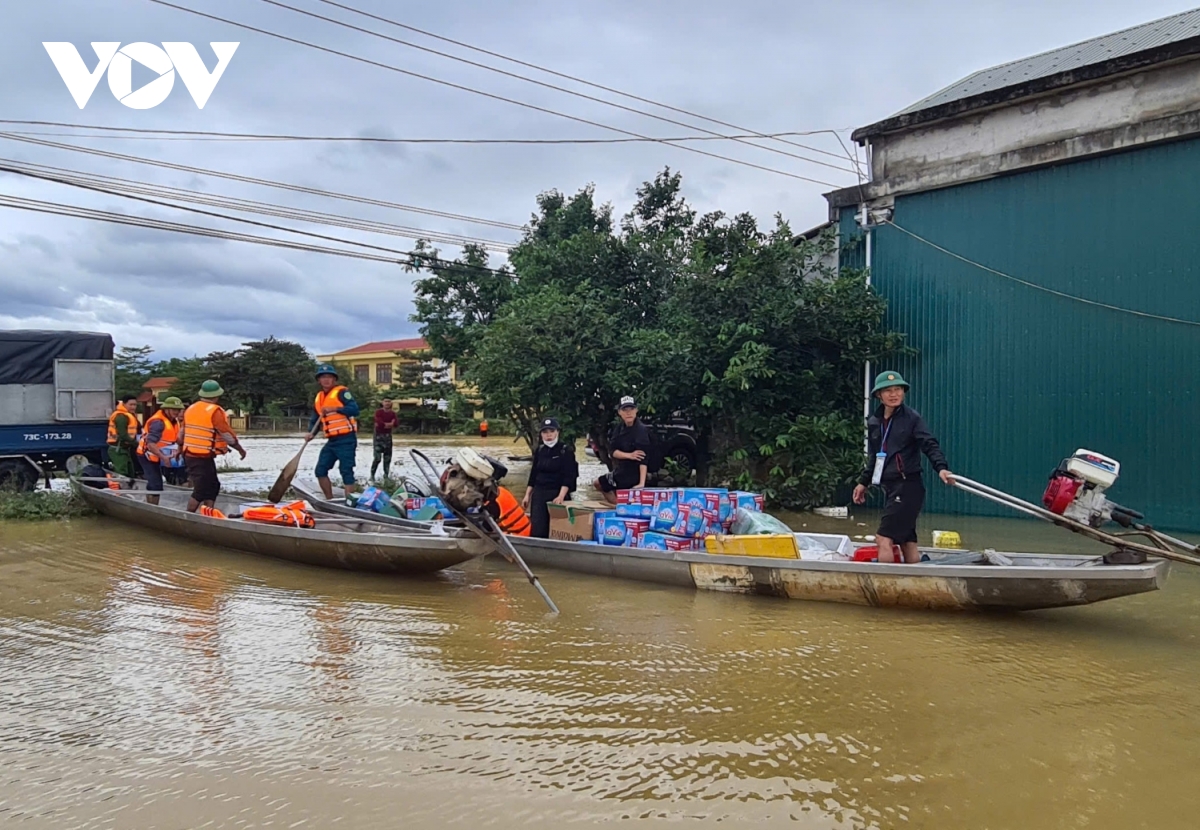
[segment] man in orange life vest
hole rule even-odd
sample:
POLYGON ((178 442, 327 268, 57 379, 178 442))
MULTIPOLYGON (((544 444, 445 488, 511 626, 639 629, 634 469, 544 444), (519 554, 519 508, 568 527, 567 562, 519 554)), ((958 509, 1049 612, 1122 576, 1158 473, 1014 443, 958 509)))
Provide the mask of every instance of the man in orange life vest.
POLYGON ((224 410, 216 401, 225 393, 216 380, 208 380, 203 383, 198 394, 199 400, 186 409, 182 417, 181 444, 189 479, 194 489, 187 506, 188 512, 196 512, 202 505, 211 509, 220 491, 220 485, 215 462, 217 456, 227 454, 231 446, 238 451, 242 459, 246 459, 246 453, 230 426, 224 410))
POLYGON ((126 395, 118 403, 108 420, 107 441, 107 450, 109 462, 113 470, 120 475, 130 479, 135 477, 134 457, 133 453, 137 445, 139 424, 136 413, 137 397, 132 395, 126 395))
POLYGON ((160 409, 146 421, 136 450, 146 483, 146 491, 156 494, 147 496, 147 503, 159 504, 159 497, 157 493, 162 491, 164 487, 162 465, 166 463, 171 456, 179 451, 177 443, 179 430, 179 419, 184 406, 178 397, 170 396, 163 401, 160 409))
POLYGON ((344 486, 344 492, 348 495, 354 491, 355 482, 354 471, 357 446, 357 417, 360 411, 359 405, 347 388, 339 384, 336 368, 329 364, 319 364, 316 375, 320 388, 316 396, 313 413, 306 442, 312 440, 318 423, 328 440, 321 450, 315 469, 316 478, 326 499, 333 499, 332 485, 328 475, 335 464, 339 467, 344 486))

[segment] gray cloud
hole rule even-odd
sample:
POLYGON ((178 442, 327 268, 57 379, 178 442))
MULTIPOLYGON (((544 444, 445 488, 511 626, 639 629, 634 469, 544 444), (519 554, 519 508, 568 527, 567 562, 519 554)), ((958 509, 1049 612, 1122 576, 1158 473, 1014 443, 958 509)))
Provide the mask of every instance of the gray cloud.
MULTIPOLYGON (((599 6, 534 0, 443 4, 352 0, 362 8, 631 92, 765 131, 847 128, 875 121, 977 69, 1183 10, 1188 3, 1151 0, 1133 6, 1117 0, 1067 0, 1051 4, 1021 0, 814 3, 616 0, 599 6)), ((62 0, 53 4, 9 4, 0 37, 0 111, 7 117, 155 128, 413 137, 611 137, 612 133, 296 46, 143 2, 62 0), (205 109, 198 111, 180 82, 161 107, 137 112, 117 103, 102 80, 85 110, 76 108, 41 45, 46 40, 74 42, 91 65, 90 41, 190 41, 212 67, 207 41, 236 40, 242 44, 205 109)), ((299 340, 316 352, 413 333, 411 275, 391 266, 4 210, 0 215, 0 326, 54 326, 109 330, 123 344, 151 343, 164 355, 201 353, 270 334, 299 340)), ((824 186, 656 145, 507 146, 238 143, 85 139, 76 142, 91 147, 519 223, 533 212, 535 194, 553 187, 568 192, 595 182, 598 198, 625 212, 638 185, 667 165, 684 173, 686 193, 700 211, 751 212, 767 225, 779 211, 799 230, 825 220, 824 186)), ((357 34, 250 0, 195 0, 187 5, 377 60, 646 135, 667 136, 691 132, 357 34)), ((517 234, 470 223, 329 200, 0 140, 0 156, 442 231, 513 241, 517 234)), ((4 175, 0 192, 217 227, 228 223, 4 175)), ((699 148, 844 186, 854 177, 787 157, 727 143, 703 143, 699 148)), ((305 229, 405 249, 412 241, 328 228, 305 229)), ((306 0, 294 3, 371 28, 378 25, 306 0)), ((815 135, 800 141, 837 154, 842 148, 831 136, 815 135)), ((418 36, 393 29, 387 33, 415 41, 418 36)))

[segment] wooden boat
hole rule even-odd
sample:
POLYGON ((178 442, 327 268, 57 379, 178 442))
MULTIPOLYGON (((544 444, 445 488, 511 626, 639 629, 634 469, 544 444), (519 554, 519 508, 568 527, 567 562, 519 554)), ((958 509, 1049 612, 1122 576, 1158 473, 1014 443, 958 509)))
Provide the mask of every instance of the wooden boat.
POLYGON ((924 548, 931 561, 913 565, 716 555, 703 552, 669 552, 544 539, 509 537, 528 565, 698 589, 883 607, 968 610, 1031 610, 1082 605, 1161 589, 1167 570, 1166 560, 1150 560, 1140 565, 1105 565, 1096 556, 1005 553, 992 559, 1012 564, 983 564, 984 554, 924 548))
MULTIPOLYGON (((400 528, 373 521, 369 515, 360 521, 336 518, 333 523, 322 522, 317 528, 299 528, 201 516, 184 510, 190 493, 167 489, 160 494, 160 505, 147 504, 144 491, 98 489, 75 482, 73 486, 82 499, 101 514, 184 538, 298 563, 348 570, 400 574, 420 574, 438 571, 486 554, 493 549, 489 543, 475 537, 436 535, 428 527, 400 528)), ((242 507, 255 501, 222 494, 215 506, 229 517, 240 513, 242 507)))
MULTIPOLYGON (((668 552, 555 540, 508 537, 524 560, 533 566, 698 589, 875 606, 888 606, 930 609, 990 609, 1031 610, 1082 605, 1160 589, 1167 574, 1167 562, 1158 558, 1139 565, 1105 565, 1097 556, 1005 553, 995 559, 1012 564, 984 564, 985 555, 962 550, 922 549, 931 561, 910 565, 718 555, 701 552, 668 552)), ((319 512, 364 516, 363 512, 293 484, 319 512)), ((429 527, 427 522, 378 516, 405 527, 429 527)), ((815 538, 822 534, 799 534, 815 538)))

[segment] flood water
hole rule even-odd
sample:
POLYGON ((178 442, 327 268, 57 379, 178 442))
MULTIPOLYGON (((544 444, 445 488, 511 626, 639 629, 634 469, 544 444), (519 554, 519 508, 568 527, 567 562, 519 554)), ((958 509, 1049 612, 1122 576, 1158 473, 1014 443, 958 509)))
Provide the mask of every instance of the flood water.
MULTIPOLYGON (((490 558, 422 580, 373 577, 295 566, 211 548, 101 518, 60 523, 0 525, 0 822, 22 827, 561 827, 671 820, 678 824, 828 828, 1193 828, 1200 813, 1200 650, 1200 575, 1176 565, 1164 591, 1083 608, 1001 616, 912 612, 705 593, 547 571, 542 580, 564 613, 551 619, 534 592, 504 561, 490 558)), ((995 548, 1080 549, 1064 532, 1019 520, 930 518, 922 527, 959 530, 972 546, 985 536, 995 548)), ((863 518, 818 523, 825 529, 867 534, 874 526, 863 518)))

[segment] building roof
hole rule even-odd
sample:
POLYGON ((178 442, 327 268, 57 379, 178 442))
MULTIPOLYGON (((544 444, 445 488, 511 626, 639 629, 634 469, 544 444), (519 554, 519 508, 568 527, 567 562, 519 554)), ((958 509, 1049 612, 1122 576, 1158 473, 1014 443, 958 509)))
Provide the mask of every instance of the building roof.
POLYGON ((1127 71, 1200 52, 1200 8, 976 72, 917 102, 884 120, 855 131, 852 137, 857 140, 982 107, 1093 79, 1127 71))
POLYGON ((152 377, 142 385, 144 389, 152 390, 163 390, 170 389, 174 384, 178 382, 178 378, 174 377, 152 377))
POLYGON ((424 350, 429 348, 428 344, 425 339, 420 337, 404 339, 368 342, 352 348, 334 353, 335 356, 341 356, 364 353, 418 350, 424 350))

